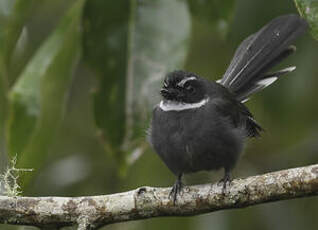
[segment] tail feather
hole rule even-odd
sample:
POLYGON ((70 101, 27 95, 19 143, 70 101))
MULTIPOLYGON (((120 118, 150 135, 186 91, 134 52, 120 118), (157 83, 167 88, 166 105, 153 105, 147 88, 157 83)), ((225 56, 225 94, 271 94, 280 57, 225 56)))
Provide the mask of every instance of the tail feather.
POLYGON ((295 47, 290 45, 295 39, 306 31, 307 25, 306 21, 295 15, 284 15, 273 20, 256 33, 250 36, 244 40, 235 53, 232 61, 223 77, 219 82, 220 83, 231 90, 237 97, 241 101, 246 100, 250 95, 263 89, 275 81, 279 76, 292 71, 295 67, 290 67, 273 73, 267 74, 268 70, 276 65, 285 58, 295 51, 295 47))
POLYGON ((296 51, 296 47, 293 45, 291 45, 285 49, 275 58, 265 66, 264 65, 263 69, 259 71, 263 73, 264 73, 268 71, 272 68, 278 64, 283 60, 292 54, 296 51))
POLYGON ((295 66, 291 66, 273 73, 268 73, 261 76, 255 81, 251 84, 242 88, 239 93, 238 93, 236 98, 240 101, 243 102, 247 101, 250 95, 254 94, 262 90, 273 83, 282 75, 286 74, 295 70, 296 68, 295 66))
POLYGON ((264 129, 257 123, 253 117, 248 117, 246 121, 246 125, 245 128, 246 126, 247 136, 250 137, 258 137, 262 136, 260 134, 261 131, 264 131, 264 129))

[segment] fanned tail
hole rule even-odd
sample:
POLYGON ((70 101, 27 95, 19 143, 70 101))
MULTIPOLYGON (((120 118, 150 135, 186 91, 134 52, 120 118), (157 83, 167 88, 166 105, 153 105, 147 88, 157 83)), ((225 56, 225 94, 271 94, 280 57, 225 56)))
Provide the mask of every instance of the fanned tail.
POLYGON ((244 40, 238 48, 225 74, 219 83, 228 88, 231 92, 235 94, 237 99, 242 102, 246 101, 250 95, 260 91, 274 82, 281 76, 294 70, 294 66, 286 68, 276 72, 268 73, 269 70, 294 52, 296 48, 290 45, 294 40, 305 32, 308 26, 305 20, 296 15, 286 15, 276 18, 259 30, 257 33, 253 34, 244 40))
POLYGON ((230 64, 222 79, 216 82, 221 84, 232 92, 240 103, 241 109, 244 116, 244 125, 247 137, 258 137, 263 130, 261 126, 257 123, 248 109, 243 103, 249 99, 249 96, 262 90, 273 83, 281 76, 294 70, 297 67, 293 66, 275 72, 269 73, 269 70, 291 54, 295 52, 296 48, 290 45, 296 38, 304 33, 308 26, 305 20, 296 15, 284 15, 273 20, 266 25, 257 32, 251 35, 243 41, 236 51, 230 64))

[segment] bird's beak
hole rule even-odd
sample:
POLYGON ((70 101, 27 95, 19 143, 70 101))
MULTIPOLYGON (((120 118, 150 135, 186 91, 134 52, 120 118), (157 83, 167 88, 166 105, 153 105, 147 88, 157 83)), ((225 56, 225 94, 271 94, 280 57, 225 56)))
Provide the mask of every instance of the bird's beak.
POLYGON ((168 89, 164 88, 163 87, 160 91, 160 92, 162 95, 165 94, 169 93, 168 89))
POLYGON ((162 88, 160 91, 160 93, 162 96, 164 98, 168 100, 171 100, 174 96, 175 92, 174 94, 173 90, 170 90, 166 88, 162 88))

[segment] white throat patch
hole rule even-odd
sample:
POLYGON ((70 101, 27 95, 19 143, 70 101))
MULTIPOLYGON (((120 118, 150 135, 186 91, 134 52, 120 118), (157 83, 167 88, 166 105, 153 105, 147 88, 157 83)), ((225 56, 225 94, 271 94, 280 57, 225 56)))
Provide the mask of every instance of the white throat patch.
POLYGON ((159 105, 160 108, 164 111, 181 111, 186 110, 199 108, 205 105, 209 100, 209 98, 206 98, 196 103, 186 103, 170 101, 165 101, 165 102, 162 100, 159 105))

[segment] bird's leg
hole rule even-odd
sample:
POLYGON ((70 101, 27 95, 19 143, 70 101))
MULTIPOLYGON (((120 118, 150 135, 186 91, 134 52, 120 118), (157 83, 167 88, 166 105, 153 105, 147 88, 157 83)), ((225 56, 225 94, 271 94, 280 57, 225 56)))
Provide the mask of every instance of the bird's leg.
POLYGON ((182 173, 180 173, 177 178, 177 179, 174 184, 169 194, 169 198, 173 197, 173 201, 174 205, 175 205, 177 198, 178 193, 180 193, 180 190, 181 192, 183 186, 182 181, 182 173))
POLYGON ((225 168, 224 171, 224 176, 219 182, 219 183, 223 183, 222 193, 225 194, 226 188, 228 183, 229 186, 232 180, 231 178, 231 174, 230 170, 229 170, 225 168))

